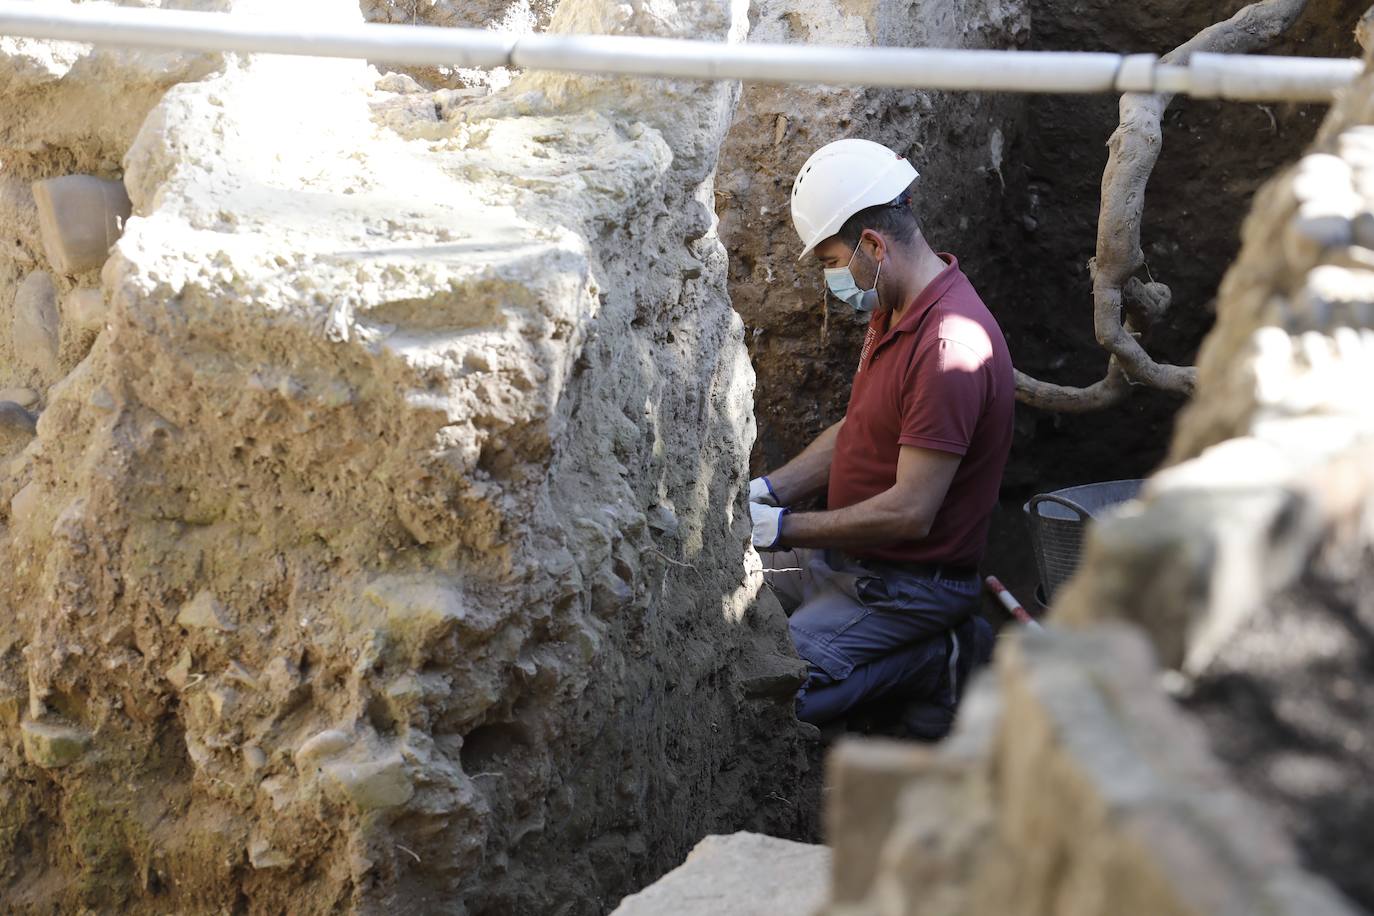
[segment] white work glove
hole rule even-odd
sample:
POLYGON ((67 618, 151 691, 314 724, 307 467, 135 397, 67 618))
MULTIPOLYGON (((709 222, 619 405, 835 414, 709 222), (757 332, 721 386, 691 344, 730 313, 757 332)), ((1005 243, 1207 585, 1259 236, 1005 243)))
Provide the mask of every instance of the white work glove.
POLYGON ((750 503, 760 503, 767 506, 776 506, 781 505, 767 477, 762 476, 752 479, 749 483, 748 499, 750 503))
POLYGON ((752 544, 757 549, 766 551, 780 549, 782 518, 788 513, 788 509, 768 505, 758 502, 750 502, 749 507, 752 524, 752 544))

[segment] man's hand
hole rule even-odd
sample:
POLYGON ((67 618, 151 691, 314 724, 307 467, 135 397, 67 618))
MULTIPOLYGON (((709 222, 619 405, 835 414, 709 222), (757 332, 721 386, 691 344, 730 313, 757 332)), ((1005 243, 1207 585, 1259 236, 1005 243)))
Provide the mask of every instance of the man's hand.
POLYGON ((755 548, 761 550, 773 550, 780 549, 782 518, 789 513, 787 509, 750 501, 749 506, 752 524, 752 543, 755 548))
POLYGON ((781 505, 766 475, 753 479, 749 482, 748 499, 749 503, 760 503, 764 505, 775 507, 781 505))

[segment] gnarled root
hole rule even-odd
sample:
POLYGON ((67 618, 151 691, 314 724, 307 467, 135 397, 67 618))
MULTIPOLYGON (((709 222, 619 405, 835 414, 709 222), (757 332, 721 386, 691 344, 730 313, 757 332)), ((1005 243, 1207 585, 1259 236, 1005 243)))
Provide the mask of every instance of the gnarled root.
MULTIPOLYGON (((1132 275, 1145 263, 1140 241, 1146 186, 1161 151, 1161 117, 1173 97, 1165 94, 1127 93, 1121 97, 1119 125, 1109 141, 1109 159, 1103 176, 1096 256, 1091 264, 1096 341, 1112 355, 1104 379, 1083 388, 1050 384, 1017 372, 1017 394, 1019 401, 1044 409, 1065 412, 1084 412, 1105 408, 1121 401, 1133 383, 1190 396, 1196 381, 1196 368, 1157 363, 1139 341, 1169 306, 1170 293, 1162 283, 1143 284, 1132 275)), ((1241 9, 1230 20, 1210 26, 1162 58, 1163 63, 1185 63, 1194 52, 1242 53, 1264 48, 1285 32, 1304 10, 1307 0, 1261 0, 1241 9)))

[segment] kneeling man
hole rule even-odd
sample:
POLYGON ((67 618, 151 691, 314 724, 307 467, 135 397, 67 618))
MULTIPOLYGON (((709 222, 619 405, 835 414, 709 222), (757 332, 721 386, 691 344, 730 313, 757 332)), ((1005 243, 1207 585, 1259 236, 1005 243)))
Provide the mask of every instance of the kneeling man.
POLYGON ((845 415, 788 464, 749 484, 754 545, 765 553, 766 578, 789 612, 791 637, 808 667, 808 677, 798 696, 798 717, 818 725, 843 718, 861 704, 881 700, 909 703, 909 730, 922 737, 940 737, 948 726, 958 694, 957 675, 990 646, 990 631, 976 613, 980 592, 978 571, 1012 438, 1014 383, 1010 356, 999 326, 951 255, 938 254, 925 242, 909 194, 917 173, 906 160, 874 142, 849 138, 826 145, 812 155, 794 181, 790 211, 806 255, 815 252, 830 292, 870 318, 845 415), (787 507, 825 492, 826 511, 792 512, 787 507))

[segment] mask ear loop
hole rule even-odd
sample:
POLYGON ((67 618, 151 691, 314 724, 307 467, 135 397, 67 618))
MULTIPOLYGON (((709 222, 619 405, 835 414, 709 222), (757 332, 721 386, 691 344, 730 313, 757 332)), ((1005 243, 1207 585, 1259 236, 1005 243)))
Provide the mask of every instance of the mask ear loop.
MULTIPOLYGON (((867 310, 881 309, 881 299, 878 290, 878 284, 881 273, 881 269, 883 262, 873 258, 877 264, 874 281, 874 286, 870 289, 865 291, 865 297, 872 295, 874 299, 874 307, 867 310)), ((850 258, 850 265, 857 254, 862 242, 861 238, 850 258)))

